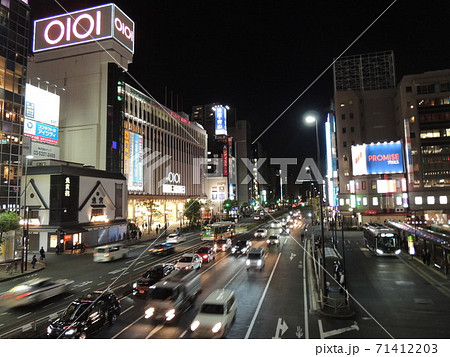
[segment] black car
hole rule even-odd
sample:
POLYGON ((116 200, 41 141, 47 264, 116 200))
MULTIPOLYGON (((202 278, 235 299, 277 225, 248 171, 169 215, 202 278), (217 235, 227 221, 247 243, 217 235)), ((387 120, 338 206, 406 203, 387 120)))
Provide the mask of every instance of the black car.
POLYGON ((47 336, 51 338, 77 338, 84 339, 96 332, 106 324, 114 325, 121 311, 121 307, 120 302, 116 296, 110 289, 106 291, 95 291, 80 298, 72 302, 58 319, 52 322, 47 329, 47 336))
POLYGON ((248 250, 250 249, 251 243, 250 241, 246 240, 240 240, 236 242, 236 244, 232 247, 231 252, 233 254, 247 254, 248 250))
POLYGON ((164 263, 163 264, 159 264, 149 268, 133 285, 133 295, 142 296, 147 294, 149 287, 168 275, 175 270, 174 264, 164 263))
POLYGON ((149 249, 148 250, 151 254, 156 255, 167 255, 172 254, 175 252, 175 248, 172 244, 166 243, 160 243, 162 244, 157 244, 152 247, 149 249))

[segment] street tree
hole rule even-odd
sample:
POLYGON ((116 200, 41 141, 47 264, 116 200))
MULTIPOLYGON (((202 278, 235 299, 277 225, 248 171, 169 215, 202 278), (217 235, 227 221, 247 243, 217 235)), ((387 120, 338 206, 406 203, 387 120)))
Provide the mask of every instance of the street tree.
POLYGON ((7 211, 0 213, 0 244, 3 244, 4 238, 3 234, 10 231, 15 230, 19 228, 19 220, 20 218, 18 214, 14 212, 10 211, 7 211))
POLYGON ((189 225, 194 225, 198 222, 199 218, 199 214, 201 206, 198 200, 192 199, 188 200, 185 204, 184 216, 189 220, 189 225))

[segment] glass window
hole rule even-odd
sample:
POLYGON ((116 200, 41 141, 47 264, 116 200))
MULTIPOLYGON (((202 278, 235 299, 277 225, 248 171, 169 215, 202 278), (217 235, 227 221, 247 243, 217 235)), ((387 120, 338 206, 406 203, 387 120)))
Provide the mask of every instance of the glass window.
POLYGON ((416 196, 414 199, 415 204, 420 205, 423 203, 423 200, 421 196, 416 196))
POLYGON ((372 201, 373 206, 378 206, 379 202, 378 201, 378 197, 374 197, 373 196, 372 201))
POLYGON ((363 197, 362 200, 363 205, 366 206, 367 206, 368 202, 368 201, 367 197, 363 197))
POLYGON ((439 196, 439 203, 442 204, 446 204, 448 203, 447 196, 439 196))
POLYGON ((402 203, 402 198, 401 196, 397 196, 396 199, 396 205, 401 206, 403 202, 402 203))
POLYGON ((435 197, 433 196, 427 196, 427 204, 428 204, 432 205, 435 204, 435 197))

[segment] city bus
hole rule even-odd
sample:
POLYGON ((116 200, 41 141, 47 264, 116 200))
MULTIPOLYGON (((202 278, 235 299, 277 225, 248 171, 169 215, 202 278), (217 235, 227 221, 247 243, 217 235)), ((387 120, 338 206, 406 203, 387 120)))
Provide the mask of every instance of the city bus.
POLYGON ((213 241, 224 238, 230 238, 234 236, 235 230, 235 224, 231 222, 227 222, 223 221, 224 222, 218 222, 211 224, 206 225, 202 227, 201 234, 201 241, 213 241))
POLYGON ((374 223, 366 223, 363 228, 366 247, 378 256, 394 255, 398 255, 401 251, 400 246, 400 242, 399 237, 395 230, 380 224, 374 223))

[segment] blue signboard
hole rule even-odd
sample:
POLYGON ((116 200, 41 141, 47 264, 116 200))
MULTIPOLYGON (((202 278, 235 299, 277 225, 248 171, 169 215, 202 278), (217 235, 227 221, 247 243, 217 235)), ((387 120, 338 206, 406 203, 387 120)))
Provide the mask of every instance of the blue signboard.
POLYGON ((227 110, 225 107, 221 106, 216 106, 215 109, 215 135, 227 135, 227 125, 226 118, 227 110))
POLYGON ((402 145, 400 141, 396 142, 372 144, 366 145, 366 158, 367 172, 368 174, 387 173, 400 173, 404 172, 404 163, 402 153, 402 145))
POLYGON ((24 135, 30 137, 34 140, 45 142, 53 144, 58 144, 58 135, 59 131, 58 127, 52 126, 27 119, 25 119, 24 126, 24 135))

